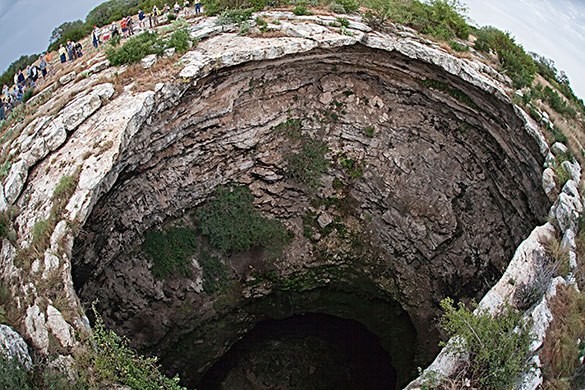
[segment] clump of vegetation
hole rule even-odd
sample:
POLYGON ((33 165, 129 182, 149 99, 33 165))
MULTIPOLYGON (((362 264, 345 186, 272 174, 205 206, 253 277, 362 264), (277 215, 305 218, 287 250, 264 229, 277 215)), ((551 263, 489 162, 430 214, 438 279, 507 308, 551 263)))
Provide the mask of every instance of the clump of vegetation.
POLYGON ((301 149, 298 153, 289 154, 286 158, 289 177, 298 182, 306 184, 312 189, 316 189, 319 185, 319 179, 327 170, 329 166, 329 162, 326 155, 329 150, 327 144, 322 141, 307 137, 302 137, 301 142, 301 149))
POLYGON ((374 127, 371 126, 367 126, 363 128, 363 131, 367 138, 373 138, 375 135, 375 131, 374 127))
POLYGON ((450 42, 449 40, 449 45, 454 51, 459 52, 468 52, 469 50, 469 46, 465 45, 453 40, 451 40, 450 42))
POLYGON ((197 246, 196 241, 196 235, 194 230, 184 227, 172 227, 165 230, 153 230, 146 232, 142 247, 144 251, 153 263, 152 272, 153 276, 158 279, 164 279, 170 275, 179 274, 186 277, 190 276, 190 261, 194 254, 197 246))
POLYGON ((333 4, 338 5, 337 10, 342 9, 343 11, 338 13, 352 13, 356 12, 359 8, 360 4, 357 0, 335 0, 333 4))
POLYGON ((554 318, 548 329, 540 355, 545 381, 542 388, 549 390, 565 390, 581 388, 585 385, 585 373, 579 360, 585 354, 585 343, 581 340, 585 340, 585 296, 574 288, 569 286, 564 287, 559 286, 557 292, 550 305, 554 318))
POLYGON ((156 33, 148 31, 128 39, 125 44, 118 48, 107 48, 107 54, 108 58, 112 65, 119 65, 136 63, 146 56, 152 54, 162 55, 164 50, 164 45, 156 33))
POLYGON ((227 9, 222 12, 219 16, 217 20, 217 25, 224 25, 235 24, 239 25, 250 20, 253 11, 252 7, 247 9, 227 9))
POLYGON ((307 8, 305 4, 297 4, 293 9, 293 13, 298 16, 305 16, 312 15, 312 12, 307 8))
POLYGON ((186 53, 184 52, 188 51, 191 45, 191 38, 187 29, 186 28, 182 28, 173 32, 170 37, 167 43, 167 47, 174 47, 179 54, 186 53))
POLYGON ((472 384, 481 388, 498 389, 507 389, 513 387, 519 375, 529 369, 529 349, 532 339, 526 323, 522 321, 522 315, 509 306, 505 307, 500 314, 493 316, 488 313, 481 311, 475 314, 461 303, 456 308, 452 299, 446 298, 441 303, 444 315, 441 321, 441 327, 451 336, 460 336, 454 347, 457 351, 467 351, 470 356, 470 363, 464 376, 471 378, 472 384))
POLYGON ((346 173, 350 178, 355 179, 359 178, 363 176, 363 170, 362 166, 359 161, 349 157, 342 155, 338 160, 340 165, 346 173))
POLYGON ((446 41, 457 37, 463 39, 467 39, 470 32, 470 28, 465 19, 464 15, 465 9, 458 0, 432 0, 425 2, 414 0, 401 1, 373 0, 367 0, 363 3, 371 10, 366 15, 366 20, 375 28, 379 27, 388 20, 409 26, 421 32, 446 41))
POLYGON ((0 388, 5 389, 15 389, 24 390, 33 389, 28 371, 23 366, 17 359, 7 357, 4 353, 0 352, 0 388))
POLYGON ((127 341, 110 330, 106 329, 102 319, 96 314, 96 320, 90 340, 92 348, 88 356, 89 364, 99 384, 108 383, 116 383, 127 386, 132 389, 149 390, 182 390, 178 383, 180 378, 176 377, 171 379, 162 375, 158 369, 156 358, 146 358, 139 355, 127 346, 127 341))
POLYGON ((245 251, 254 248, 262 248, 273 254, 278 254, 289 240, 288 233, 280 221, 265 217, 253 206, 253 196, 248 188, 243 186, 222 186, 217 188, 214 197, 198 210, 197 216, 202 234, 209 238, 209 243, 215 248, 229 253, 245 251))
POLYGON ((203 287, 204 291, 210 294, 220 291, 224 288, 228 278, 228 273, 227 268, 224 263, 222 263, 220 259, 214 256, 204 249, 199 256, 198 261, 203 271, 203 287))
POLYGON ((530 85, 534 78, 537 68, 535 63, 530 55, 526 53, 522 46, 516 43, 513 37, 507 32, 503 32, 493 27, 483 27, 475 32, 477 39, 474 46, 477 50, 486 52, 493 51, 497 54, 503 70, 512 80, 515 88, 521 88, 530 85))

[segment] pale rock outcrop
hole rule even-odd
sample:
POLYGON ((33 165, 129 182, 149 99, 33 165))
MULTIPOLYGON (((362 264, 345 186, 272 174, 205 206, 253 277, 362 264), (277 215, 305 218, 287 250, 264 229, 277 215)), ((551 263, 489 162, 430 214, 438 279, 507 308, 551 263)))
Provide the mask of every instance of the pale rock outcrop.
POLYGON ((144 69, 148 69, 152 67, 157 61, 157 57, 156 54, 152 54, 144 57, 141 61, 142 65, 144 69))
POLYGON ((51 305, 48 305, 46 313, 47 313, 47 324, 48 328, 55 337, 63 347, 72 347, 74 344, 74 336, 72 327, 65 321, 60 311, 51 305))
POLYGON ((73 71, 63 76, 59 79, 59 83, 62 85, 64 85, 68 84, 74 80, 77 74, 75 71, 73 71))
POLYGON ((553 191, 556 187, 555 176, 554 170, 550 168, 546 168, 543 173, 542 178, 542 186, 545 192, 549 197, 549 199, 553 197, 554 195, 553 191))
POLYGON ((41 310, 36 304, 27 308, 24 324, 27 334, 31 339, 34 346, 38 351, 45 355, 48 352, 49 342, 49 337, 45 314, 41 310))
POLYGON ((24 367, 28 369, 32 369, 32 360, 28 350, 28 346, 22 337, 13 329, 9 326, 0 324, 0 353, 1 353, 10 358, 15 359, 24 367))
POLYGON ((69 132, 74 131, 79 125, 94 113, 101 107, 103 100, 109 99, 114 93, 113 84, 107 83, 95 87, 86 95, 77 97, 62 110, 59 116, 65 128, 69 132))

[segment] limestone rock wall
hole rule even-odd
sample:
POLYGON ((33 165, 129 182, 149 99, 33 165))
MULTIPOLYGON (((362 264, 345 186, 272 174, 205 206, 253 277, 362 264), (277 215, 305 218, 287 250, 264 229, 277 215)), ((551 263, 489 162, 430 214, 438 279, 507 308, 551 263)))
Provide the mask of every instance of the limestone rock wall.
MULTIPOLYGON (((205 320, 218 320, 222 311, 215 308, 215 298, 201 292, 199 273, 191 280, 155 281, 148 261, 139 251, 144 232, 172 219, 179 219, 205 201, 219 184, 240 183, 249 186, 262 213, 281 220, 295 236, 286 253, 274 263, 259 262, 254 254, 223 260, 233 269, 232 278, 243 283, 227 312, 241 319, 241 326, 206 353, 209 365, 257 319, 239 308, 257 297, 269 296, 275 287, 269 282, 247 284, 258 269, 273 271, 283 278, 327 265, 353 270, 361 256, 359 278, 367 279, 366 287, 405 310, 417 333, 417 357, 428 362, 436 352, 437 331, 426 331, 438 313, 436 303, 444 296, 480 297, 496 284, 486 299, 499 302, 509 293, 498 283, 515 249, 546 216, 554 189, 542 189, 542 169, 549 147, 531 120, 508 100, 503 78, 487 66, 472 60, 455 58, 435 44, 399 27, 385 33, 372 31, 357 18, 350 21, 350 37, 331 25, 333 16, 297 17, 289 13, 270 13, 263 16, 277 21, 283 36, 272 38, 240 36, 209 18, 192 27, 192 34, 206 39, 181 58, 176 79, 144 92, 133 92, 132 86, 114 95, 115 69, 100 66, 87 78, 68 83, 55 94, 70 94, 72 100, 55 114, 48 107, 57 103, 55 96, 38 109, 46 113, 27 125, 9 147, 13 166, 3 182, 0 210, 19 209, 14 221, 16 241, 3 240, 1 274, 13 290, 16 310, 22 313, 21 333, 41 354, 51 350, 49 333, 65 351, 76 345, 74 330, 89 327, 78 296, 87 303, 99 298, 103 317, 120 332, 131 336, 135 346, 166 356, 205 320), (286 154, 297 151, 299 146, 274 128, 290 119, 300 119, 302 135, 326 142, 331 167, 321 179, 318 195, 287 177, 286 154), (303 216, 315 212, 322 224, 336 216, 369 243, 358 255, 335 235, 310 240, 303 236, 303 216), (77 185, 62 211, 55 217, 54 189, 65 175, 77 178, 77 185), (27 248, 34 244, 33 229, 41 219, 55 222, 47 245, 32 253, 27 248), (331 198, 348 200, 352 206, 344 211, 312 202, 331 198), (350 159, 360 164, 361 176, 351 178, 341 163, 350 159), (194 310, 177 315, 185 304, 194 310)), ((563 189, 551 212, 563 233, 574 226, 580 199, 574 180, 563 189)), ((323 273, 310 288, 329 287, 332 279, 323 273)), ((186 363, 169 362, 170 371, 184 372, 186 363)), ((340 281, 358 283, 344 275, 337 275, 340 281)))

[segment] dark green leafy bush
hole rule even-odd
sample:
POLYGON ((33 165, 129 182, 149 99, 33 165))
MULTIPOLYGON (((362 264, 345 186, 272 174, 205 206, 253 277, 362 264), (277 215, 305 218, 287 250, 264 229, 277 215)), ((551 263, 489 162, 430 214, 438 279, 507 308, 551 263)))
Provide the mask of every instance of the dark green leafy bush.
POLYGON ((327 170, 329 166, 329 162, 325 156, 328 151, 327 143, 307 137, 303 137, 301 141, 301 150, 297 153, 289 154, 286 158, 288 171, 288 175, 295 181, 306 184, 310 187, 314 189, 319 186, 319 179, 327 170))
POLYGON ((224 288, 228 279, 228 274, 227 267, 221 262, 222 261, 205 250, 200 253, 198 261, 203 271, 203 287, 204 291, 210 294, 220 291, 224 288))
POLYGON ((148 231, 145 235, 143 249, 153 263, 152 272, 153 276, 158 279, 162 279, 177 273, 186 277, 190 275, 190 260, 194 256, 196 248, 196 236, 193 230, 183 227, 173 227, 163 231, 155 230, 148 231))
POLYGON ((177 30, 172 33, 170 38, 168 42, 167 41, 167 46, 174 47, 179 54, 185 53, 190 47, 191 38, 187 29, 183 28, 177 30))
POLYGON ((15 359, 5 356, 4 353, 0 352, 0 389, 23 390, 33 389, 29 375, 25 368, 15 359))
POLYGON ((360 4, 357 0, 335 0, 335 3, 343 7, 344 13, 352 13, 356 12, 359 8, 360 4))
POLYGON ((226 187, 217 187, 214 197, 198 210, 197 215, 202 233, 207 236, 211 245, 216 248, 228 252, 239 252, 255 248, 263 248, 274 254, 278 254, 289 239, 288 233, 282 224, 277 220, 264 217, 253 205, 253 196, 247 187, 240 186, 226 187))
POLYGON ((158 369, 155 358, 146 358, 139 355, 127 346, 127 341, 119 336, 114 332, 106 328, 101 318, 96 314, 96 320, 91 337, 92 349, 89 358, 92 371, 98 378, 100 385, 107 383, 118 383, 137 390, 182 390, 183 388, 178 385, 179 377, 169 378, 162 375, 158 369))
POLYGON ((495 316, 485 312, 475 314, 460 303, 456 308, 452 299, 446 298, 441 303, 444 315, 441 321, 442 328, 451 336, 459 336, 461 341, 454 346, 456 350, 470 352, 470 363, 465 377, 470 377, 474 385, 487 389, 509 389, 513 388, 518 376, 529 368, 529 348, 532 341, 532 337, 520 314, 508 306, 499 314, 495 316))
POLYGON ((293 13, 298 16, 308 15, 312 15, 312 12, 303 4, 299 4, 295 6, 293 10, 293 13))
POLYGON ((156 33, 146 32, 131 38, 123 45, 117 49, 111 47, 107 49, 107 55, 112 65, 119 65, 136 63, 146 56, 152 54, 162 55, 164 48, 164 46, 156 33))
POLYGON ((522 88, 531 84, 537 69, 536 65, 531 56, 524 51, 523 47, 517 44, 514 39, 509 33, 505 33, 493 27, 487 26, 476 31, 477 39, 474 46, 477 50, 487 52, 491 50, 497 53, 502 68, 505 72, 512 80, 515 88, 522 88))

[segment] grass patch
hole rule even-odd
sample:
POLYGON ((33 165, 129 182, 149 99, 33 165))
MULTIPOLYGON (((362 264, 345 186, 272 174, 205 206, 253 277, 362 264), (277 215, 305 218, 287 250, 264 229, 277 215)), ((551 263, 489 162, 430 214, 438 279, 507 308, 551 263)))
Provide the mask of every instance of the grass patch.
POLYGON ((544 389, 571 389, 582 388, 585 383, 585 377, 582 370, 578 370, 581 366, 579 359, 585 350, 583 342, 585 338, 585 296, 570 286, 558 287, 557 294, 549 305, 553 313, 553 320, 546 334, 540 356, 544 371, 544 389))
POLYGON ((512 79, 514 87, 518 89, 530 85, 534 78, 537 68, 536 64, 530 55, 526 53, 522 46, 516 43, 513 37, 507 32, 503 32, 493 27, 483 27, 474 32, 477 38, 474 45, 475 49, 486 52, 493 51, 497 53, 499 61, 504 72, 512 79))
POLYGON ((228 253, 240 252, 255 248, 267 249, 270 254, 279 255, 284 245, 289 242, 290 238, 288 233, 280 221, 265 217, 253 206, 253 196, 247 187, 239 186, 221 186, 216 189, 214 196, 196 212, 202 233, 206 236, 213 247, 228 253))
POLYGON ((170 275, 179 275, 187 277, 191 275, 190 261, 194 254, 197 246, 196 241, 196 235, 194 230, 184 227, 172 227, 165 230, 152 230, 145 233, 142 249, 153 263, 151 272, 155 278, 160 280, 166 278, 170 275))
POLYGON ((312 189, 317 189, 320 183, 320 178, 327 170, 329 166, 329 162, 325 156, 329 150, 326 143, 309 137, 301 137, 301 147, 299 152, 290 154, 285 157, 287 163, 288 175, 291 179, 300 183, 308 185, 312 189))
POLYGON ((100 387, 107 383, 115 383, 127 386, 132 389, 151 390, 179 390, 183 389, 178 383, 179 377, 169 378, 161 374, 158 368, 156 358, 147 358, 139 355, 133 350, 127 346, 127 340, 119 336, 111 330, 106 329, 102 319, 97 314, 94 309, 96 319, 90 339, 92 349, 87 357, 87 362, 100 387))
POLYGON ((125 44, 118 48, 108 47, 106 51, 108 59, 112 65, 118 66, 120 65, 136 63, 146 56, 152 54, 162 55, 165 47, 157 34, 148 31, 129 39, 125 44))
POLYGON ((202 250, 199 256, 198 261, 203 271, 203 288, 206 293, 211 294, 222 291, 226 287, 226 283, 228 280, 228 270, 224 263, 218 258, 212 255, 208 251, 202 250))
POLYGON ((450 298, 446 298, 441 303, 444 315, 441 321, 441 326, 450 337, 459 336, 461 341, 454 346, 456 350, 470 352, 470 363, 466 370, 465 377, 470 379, 473 386, 489 389, 506 389, 513 388, 519 375, 528 369, 529 348, 532 338, 525 323, 523 322, 520 314, 508 306, 499 314, 495 316, 485 312, 481 312, 476 315, 461 303, 456 307, 450 298))

